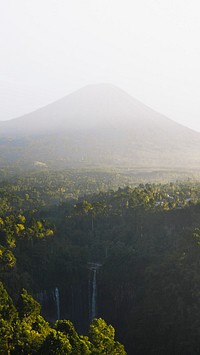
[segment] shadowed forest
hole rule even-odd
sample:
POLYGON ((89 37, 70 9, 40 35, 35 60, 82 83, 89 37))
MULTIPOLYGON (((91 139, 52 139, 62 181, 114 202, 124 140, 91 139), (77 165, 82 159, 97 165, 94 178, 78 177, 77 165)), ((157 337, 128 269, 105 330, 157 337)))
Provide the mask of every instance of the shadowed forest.
MULTIPOLYGON (((200 184, 194 179, 180 179, 170 183, 146 183, 141 176, 123 175, 113 172, 67 171, 35 171, 27 173, 2 175, 0 194, 0 239, 1 318, 0 331, 2 341, 0 347, 2 354, 43 354, 126 354, 131 354, 199 354, 200 304, 200 279, 199 275, 200 235, 199 215, 200 211, 200 184)), ((162 173, 155 172, 160 176, 160 182, 163 178, 162 173)))

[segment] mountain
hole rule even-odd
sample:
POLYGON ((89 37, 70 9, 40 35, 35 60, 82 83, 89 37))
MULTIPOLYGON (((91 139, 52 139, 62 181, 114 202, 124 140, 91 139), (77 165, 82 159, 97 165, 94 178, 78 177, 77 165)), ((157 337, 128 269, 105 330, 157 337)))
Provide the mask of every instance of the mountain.
POLYGON ((55 102, 24 116, 8 121, 0 122, 0 166, 13 164, 26 165, 41 164, 51 166, 59 166, 63 167, 85 165, 133 167, 157 167, 173 168, 177 167, 194 168, 200 167, 200 134, 173 121, 146 106, 115 86, 104 84, 87 86, 55 102))

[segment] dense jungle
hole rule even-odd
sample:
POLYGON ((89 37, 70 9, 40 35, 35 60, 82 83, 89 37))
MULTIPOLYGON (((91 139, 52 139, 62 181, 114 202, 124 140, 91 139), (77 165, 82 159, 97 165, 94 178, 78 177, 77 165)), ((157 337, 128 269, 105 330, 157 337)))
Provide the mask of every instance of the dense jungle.
POLYGON ((0 192, 0 336, 0 354, 127 354, 131 355, 158 354, 200 354, 200 278, 199 274, 200 260, 200 183, 196 177, 185 178, 185 173, 176 173, 150 172, 148 178, 146 172, 126 173, 113 171, 77 170, 50 171, 45 169, 26 172, 13 172, 1 171, 0 192))

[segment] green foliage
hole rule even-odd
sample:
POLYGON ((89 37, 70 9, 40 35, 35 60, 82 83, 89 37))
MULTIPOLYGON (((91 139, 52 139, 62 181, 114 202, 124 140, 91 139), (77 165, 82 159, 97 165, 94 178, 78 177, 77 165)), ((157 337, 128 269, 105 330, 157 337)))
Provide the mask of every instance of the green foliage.
MULTIPOLYGON (((141 183, 136 185, 130 176, 125 178, 124 183, 121 174, 77 171, 28 173, 1 183, 0 194, 0 277, 14 300, 16 308, 2 289, 2 306, 1 320, 2 351, 15 354, 48 353, 93 354, 124 354, 124 349, 114 338, 114 329, 101 319, 93 320, 88 337, 78 335, 71 321, 58 321, 54 327, 50 326, 40 314, 40 306, 28 293, 36 294, 42 290, 52 290, 55 286, 62 290, 62 312, 70 318, 77 328, 79 318, 83 319, 85 330, 88 313, 88 280, 90 273, 88 266, 92 261, 102 264, 97 274, 98 288, 98 313, 114 325, 118 339, 123 342, 129 354, 176 354, 186 355, 199 353, 200 306, 199 247, 200 242, 199 213, 200 184, 196 182, 174 182, 169 184, 141 183), (116 189, 119 185, 124 186, 127 181, 130 186, 116 189)), ((48 314, 49 320, 56 318, 48 314)))
POLYGON ((195 230, 193 234, 193 236, 195 239, 198 245, 200 245, 200 228, 195 228, 195 230))
POLYGON ((95 340, 94 331, 93 326, 90 331, 92 343, 86 336, 79 336, 71 322, 67 320, 57 321, 55 327, 51 327, 40 315, 40 305, 30 296, 26 290, 22 290, 16 310, 11 299, 4 288, 2 283, 0 283, 0 354, 56 354, 60 355, 64 354, 75 355, 108 354, 125 354, 123 350, 123 346, 118 343, 114 342, 114 330, 111 326, 107 326, 103 320, 95 320, 98 324, 99 330, 104 334, 104 338, 106 337, 107 341, 101 339, 101 343, 95 340), (106 332, 104 329, 107 327, 106 332))
POLYGON ((44 341, 39 351, 39 354, 44 354, 44 355, 48 354, 57 355, 62 355, 71 354, 71 352, 72 348, 68 339, 65 335, 65 334, 62 333, 53 329, 52 329, 44 341))
POLYGON ((61 332, 65 334, 69 340, 69 341, 71 345, 72 349, 70 354, 73 355, 88 355, 92 354, 91 351, 91 344, 88 339, 87 337, 81 336, 81 337, 77 334, 73 325, 69 320, 64 320, 62 321, 57 321, 56 325, 56 329, 61 332))
POLYGON ((111 325, 107 325, 106 323, 103 319, 99 318, 100 319, 94 319, 91 324, 90 326, 89 333, 89 339, 93 345, 92 354, 97 355, 102 354, 117 355, 125 355, 126 353, 123 346, 119 343, 114 340, 115 335, 115 331, 113 327, 111 325))
POLYGON ((17 312, 10 297, 4 288, 2 283, 0 281, 0 340, 1 338, 0 345, 0 354, 9 353, 10 348, 11 350, 13 346, 13 344, 14 328, 17 317, 17 312))
POLYGON ((16 259, 12 252, 12 251, 9 250, 1 245, 0 246, 0 265, 3 270, 6 270, 15 266, 16 262, 16 259))
POLYGON ((39 303, 34 300, 28 293, 25 289, 23 289, 20 295, 17 305, 17 307, 20 319, 24 319, 27 323, 34 323, 37 317, 40 313, 41 308, 39 303))

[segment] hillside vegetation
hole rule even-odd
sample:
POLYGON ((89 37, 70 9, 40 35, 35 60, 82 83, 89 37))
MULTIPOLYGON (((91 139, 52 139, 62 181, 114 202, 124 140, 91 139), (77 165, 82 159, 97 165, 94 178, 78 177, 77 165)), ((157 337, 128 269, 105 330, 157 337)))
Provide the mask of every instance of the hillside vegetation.
POLYGON ((97 278, 97 316, 106 320, 93 320, 91 327, 105 328, 107 343, 111 347, 107 354, 124 353, 123 347, 114 340, 114 329, 106 324, 112 324, 116 331, 116 338, 123 343, 128 354, 199 354, 200 304, 200 280, 199 271, 200 249, 200 226, 199 222, 200 204, 200 184, 196 182, 147 183, 117 188, 111 187, 107 192, 105 186, 110 179, 110 175, 77 172, 70 176, 69 172, 43 172, 18 175, 1 183, 0 196, 1 205, 0 232, 1 297, 2 301, 0 329, 3 341, 1 347, 14 354, 36 353, 50 344, 55 344, 57 337, 66 354, 75 349, 74 336, 78 344, 86 349, 81 354, 102 354, 101 343, 91 338, 90 297, 89 288, 91 284, 91 263, 98 263, 97 278), (68 321, 56 320, 55 300, 51 296, 56 287, 60 293, 60 318, 68 321), (80 334, 86 334, 82 337, 75 332, 72 322, 80 334), (41 316, 38 301, 42 304, 41 316), (7 295, 4 286, 12 298, 7 295))

